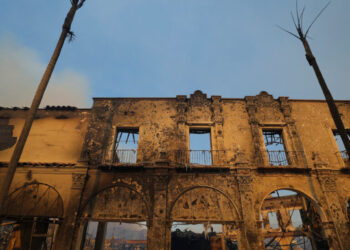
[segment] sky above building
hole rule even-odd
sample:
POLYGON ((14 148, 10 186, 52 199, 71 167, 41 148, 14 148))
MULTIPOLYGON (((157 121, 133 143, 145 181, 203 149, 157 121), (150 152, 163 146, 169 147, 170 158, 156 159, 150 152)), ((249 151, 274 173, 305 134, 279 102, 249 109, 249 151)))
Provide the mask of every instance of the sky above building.
MULTIPOLYGON (((314 73, 305 59, 305 55, 301 42, 276 27, 277 24, 294 32, 290 11, 295 11, 295 0, 126 0, 86 0, 85 5, 76 14, 72 28, 76 36, 73 42, 65 44, 44 98, 43 105, 74 105, 80 107, 91 107, 93 97, 174 97, 178 95, 188 95, 199 89, 209 95, 239 98, 249 95, 255 95, 264 89, 275 96, 287 96, 294 99, 324 99, 314 73)), ((0 106, 29 106, 36 87, 49 60, 61 31, 62 24, 70 5, 70 0, 3 0, 0 10, 0 106)), ((350 0, 334 0, 310 31, 310 44, 331 91, 336 99, 350 99, 350 28, 350 0)), ((306 6, 304 22, 306 27, 329 0, 298 0, 300 8, 306 6)))

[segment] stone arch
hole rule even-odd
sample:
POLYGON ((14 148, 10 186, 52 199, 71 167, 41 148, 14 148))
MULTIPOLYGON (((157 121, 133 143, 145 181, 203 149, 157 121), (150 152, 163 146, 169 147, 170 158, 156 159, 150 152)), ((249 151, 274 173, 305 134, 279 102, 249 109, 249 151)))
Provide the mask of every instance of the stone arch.
POLYGON ((230 222, 239 221, 241 220, 239 211, 234 203, 226 193, 214 187, 203 185, 199 186, 195 186, 187 188, 177 195, 175 199, 171 203, 167 215, 168 220, 186 221, 221 222, 225 221, 230 222), (201 189, 207 189, 206 192, 200 192, 201 189), (195 212, 196 210, 200 212, 195 212))
POLYGON ((16 189, 7 196, 6 202, 4 207, 3 214, 7 217, 41 217, 58 218, 62 218, 64 213, 64 207, 62 197, 54 187, 44 183, 28 183, 16 189))
POLYGON ((282 232, 299 232, 299 238, 312 237, 312 247, 318 249, 329 249, 328 237, 323 227, 323 223, 328 221, 326 215, 318 202, 304 192, 294 188, 286 187, 274 187, 269 190, 260 203, 258 211, 259 216, 261 212, 263 222, 261 226, 263 229, 265 247, 270 244, 270 239, 274 239, 285 246, 292 244, 292 241, 295 235, 282 234, 278 236, 273 236, 276 238, 271 238, 271 235, 282 232), (294 211, 299 210, 300 214, 298 215, 299 219, 294 218, 294 221, 298 221, 299 225, 295 226, 292 221, 294 211), (283 194, 271 195, 273 192, 282 190, 294 192, 291 194, 283 194), (267 213, 273 213, 275 219, 270 218, 267 213), (274 223, 278 227, 271 227, 274 223))
POLYGON ((135 189, 135 188, 124 183, 116 183, 116 184, 106 187, 91 196, 83 207, 81 211, 81 215, 82 219, 98 220, 113 221, 148 221, 151 215, 150 211, 150 207, 148 202, 144 195, 135 189))
POLYGON ((314 199, 314 198, 307 194, 305 192, 295 188, 285 187, 281 186, 283 187, 273 187, 266 193, 265 194, 263 198, 259 203, 259 206, 257 211, 256 212, 256 218, 259 218, 260 216, 261 209, 264 202, 272 192, 279 190, 288 190, 294 192, 299 193, 305 196, 311 203, 316 209, 320 217, 323 222, 327 222, 328 220, 326 214, 323 209, 320 205, 321 204, 314 199))

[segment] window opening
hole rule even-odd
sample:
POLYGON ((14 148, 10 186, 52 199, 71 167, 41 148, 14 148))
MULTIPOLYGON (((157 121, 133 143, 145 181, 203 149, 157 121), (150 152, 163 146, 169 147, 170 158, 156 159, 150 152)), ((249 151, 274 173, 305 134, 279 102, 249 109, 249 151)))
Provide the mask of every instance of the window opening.
POLYGON ((139 130, 134 128, 130 128, 132 129, 118 129, 117 132, 115 147, 114 162, 119 163, 136 163, 137 159, 137 150, 138 144, 139 130))
MULTIPOLYGON (((117 249, 140 250, 145 250, 147 245, 147 230, 146 221, 131 223, 117 222, 107 222, 105 233, 100 237, 104 237, 103 244, 100 249, 117 249)), ((83 250, 93 250, 97 247, 95 245, 98 240, 96 239, 98 227, 98 222, 94 221, 90 221, 88 224, 87 230, 85 235, 85 239, 84 243, 83 250)))
POLYGON ((284 146, 283 138, 281 130, 263 130, 264 141, 269 163, 270 165, 279 166, 284 166, 289 165, 286 153, 284 146))
MULTIPOLYGON (((346 150, 340 135, 339 132, 335 131, 333 132, 334 136, 334 137, 338 146, 338 148, 340 152, 341 156, 347 165, 348 163, 349 165, 349 157, 346 150)), ((350 133, 348 132, 347 134, 350 140, 350 133)))
POLYGON ((210 129, 191 128, 190 131, 190 163, 194 164, 207 165, 212 165, 212 153, 211 146, 210 133, 210 129))
POLYGON ((209 250, 213 249, 222 250, 222 249, 229 250, 238 250, 238 244, 237 242, 238 234, 228 234, 229 230, 225 229, 231 225, 215 224, 210 224, 210 222, 202 224, 189 224, 185 222, 174 222, 172 226, 171 233, 171 250, 209 250))

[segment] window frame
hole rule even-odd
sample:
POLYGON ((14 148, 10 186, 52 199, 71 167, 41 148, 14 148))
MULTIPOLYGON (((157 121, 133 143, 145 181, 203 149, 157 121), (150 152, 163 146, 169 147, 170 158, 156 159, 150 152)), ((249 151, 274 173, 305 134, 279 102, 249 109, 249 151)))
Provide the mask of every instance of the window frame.
MULTIPOLYGON (((191 131, 195 131, 196 130, 200 131, 200 130, 209 132, 210 144, 210 150, 211 164, 204 164, 208 166, 214 165, 212 164, 214 163, 213 156, 213 131, 212 126, 204 125, 189 125, 187 131, 187 143, 186 141, 187 153, 186 158, 189 164, 195 164, 197 163, 192 163, 191 158, 191 150, 193 150, 190 146, 191 142, 190 139, 191 131)), ((197 164, 200 165, 204 165, 202 164, 197 164)), ((205 150, 204 148, 203 150, 205 150)))
POLYGON ((262 156, 264 165, 270 167, 285 167, 292 166, 296 163, 295 162, 290 155, 289 155, 291 151, 290 150, 291 146, 289 140, 288 134, 286 130, 285 126, 276 126, 268 125, 266 126, 261 126, 260 133, 260 139, 262 147, 261 147, 263 151, 262 156), (282 138, 285 155, 286 155, 287 165, 276 165, 270 164, 267 151, 268 151, 265 142, 264 135, 264 131, 280 131, 281 138, 282 138))
POLYGON ((115 135, 113 140, 112 151, 112 161, 113 163, 130 164, 135 164, 139 162, 139 155, 140 137, 140 129, 139 127, 131 126, 117 126, 115 129, 115 135), (136 158, 135 162, 116 162, 115 159, 117 152, 117 143, 119 132, 127 132, 130 131, 137 131, 138 137, 137 141, 136 154, 136 158))

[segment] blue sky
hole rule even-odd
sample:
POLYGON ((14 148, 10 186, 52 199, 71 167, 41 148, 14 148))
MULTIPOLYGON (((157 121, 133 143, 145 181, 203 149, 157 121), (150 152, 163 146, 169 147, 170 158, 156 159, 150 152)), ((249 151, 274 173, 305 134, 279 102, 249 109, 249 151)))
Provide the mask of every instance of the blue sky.
MULTIPOLYGON (((81 107, 91 107, 91 97, 174 97, 180 94, 189 94, 198 88, 209 95, 240 98, 249 95, 255 95, 264 89, 275 96, 288 96, 292 98, 322 99, 323 96, 313 72, 306 62, 302 45, 299 41, 275 27, 278 24, 293 31, 290 11, 295 9, 295 0, 289 0, 151 0, 86 0, 85 6, 77 12, 72 28, 77 38, 71 43, 66 43, 58 62, 46 96, 43 100, 44 104, 69 104, 81 107)), ((58 38, 64 18, 70 6, 69 0, 3 0, 0 12, 0 106, 19 106, 28 105, 52 52, 58 38)), ((334 0, 313 27, 309 35, 313 38, 310 43, 326 80, 333 94, 336 99, 350 99, 350 47, 350 0, 334 0)), ((299 0, 299 6, 306 6, 305 23, 309 23, 317 13, 328 1, 322 0, 299 0)))

